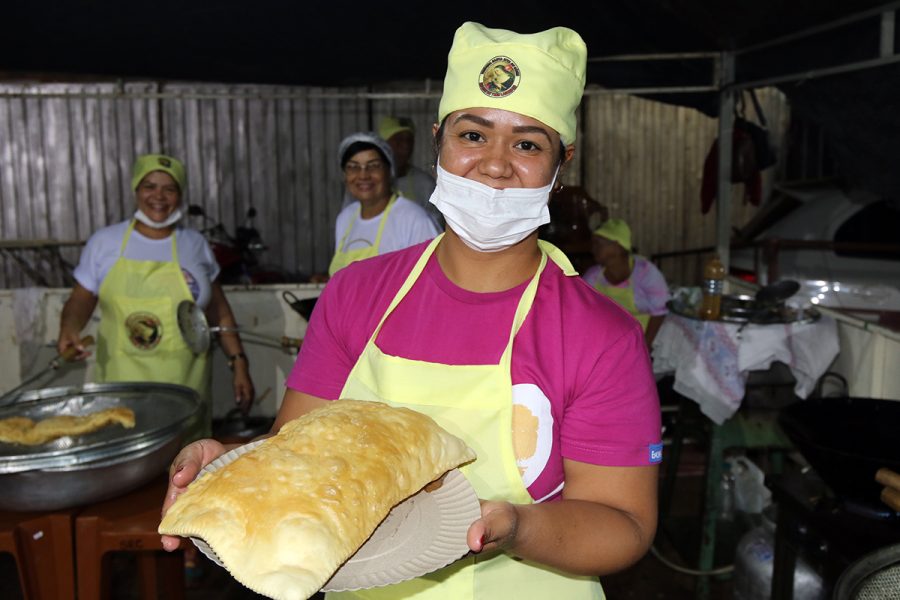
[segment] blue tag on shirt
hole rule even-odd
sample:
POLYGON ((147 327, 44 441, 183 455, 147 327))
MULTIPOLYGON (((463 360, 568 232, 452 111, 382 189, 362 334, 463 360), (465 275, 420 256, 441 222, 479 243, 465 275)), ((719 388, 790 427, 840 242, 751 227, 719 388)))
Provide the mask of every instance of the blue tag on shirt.
POLYGON ((660 463, 662 460, 663 448, 663 444, 661 443, 659 444, 653 444, 649 446, 649 462, 652 464, 660 463))

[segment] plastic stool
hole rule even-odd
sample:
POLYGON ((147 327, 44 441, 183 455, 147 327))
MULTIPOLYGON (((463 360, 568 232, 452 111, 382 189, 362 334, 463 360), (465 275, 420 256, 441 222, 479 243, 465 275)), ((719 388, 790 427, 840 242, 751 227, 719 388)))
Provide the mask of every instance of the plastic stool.
POLYGON ((167 485, 167 476, 162 476, 142 488, 120 497, 87 507, 75 519, 75 536, 78 600, 96 600, 110 595, 111 580, 108 568, 104 570, 104 555, 113 551, 137 553, 141 598, 147 600, 159 597, 175 600, 185 597, 184 560, 182 552, 167 553, 163 550, 157 529, 160 521, 160 512, 167 485), (157 569, 163 572, 163 590, 157 588, 157 569))
POLYGON ((16 562, 21 589, 26 600, 70 600, 75 594, 72 528, 72 511, 64 511, 52 513, 8 512, 0 512, 0 551, 12 554, 16 562))

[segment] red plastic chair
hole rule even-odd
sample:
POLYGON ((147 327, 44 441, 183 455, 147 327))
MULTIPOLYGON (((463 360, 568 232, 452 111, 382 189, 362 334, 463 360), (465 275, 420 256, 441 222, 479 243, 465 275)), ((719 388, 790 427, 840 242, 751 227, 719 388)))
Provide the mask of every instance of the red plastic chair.
POLYGON ((26 600, 71 600, 75 593, 72 526, 73 520, 73 511, 60 511, 51 513, 13 512, 0 512, 0 551, 12 554, 16 562, 21 589, 26 600))
POLYGON ((157 529, 160 521, 160 512, 167 485, 167 476, 161 475, 158 479, 138 490, 111 500, 86 507, 75 519, 75 538, 78 600, 96 600, 109 596, 111 584, 110 571, 104 560, 105 554, 115 551, 137 553, 139 583, 142 599, 147 600, 159 598, 177 600, 185 598, 184 552, 167 553, 163 550, 157 529), (163 585, 158 585, 157 578, 158 571, 163 585))

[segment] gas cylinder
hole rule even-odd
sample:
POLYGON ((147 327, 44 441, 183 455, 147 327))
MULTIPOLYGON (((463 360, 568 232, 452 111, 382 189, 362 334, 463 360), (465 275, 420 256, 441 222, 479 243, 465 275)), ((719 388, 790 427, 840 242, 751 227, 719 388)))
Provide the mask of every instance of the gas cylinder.
MULTIPOLYGON (((733 598, 737 600, 770 600, 773 571, 775 529, 775 505, 771 505, 762 512, 762 523, 744 534, 738 543, 735 556, 733 598)), ((800 554, 796 563, 793 585, 793 599, 798 600, 824 600, 828 597, 822 578, 800 554)))

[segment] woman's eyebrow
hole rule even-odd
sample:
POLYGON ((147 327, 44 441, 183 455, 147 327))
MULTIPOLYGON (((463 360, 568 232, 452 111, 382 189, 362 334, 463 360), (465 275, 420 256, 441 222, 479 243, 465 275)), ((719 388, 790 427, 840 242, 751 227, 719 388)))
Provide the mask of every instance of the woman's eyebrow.
POLYGON ((527 133, 542 134, 547 138, 548 142, 552 142, 551 138, 548 132, 544 128, 537 126, 516 126, 512 128, 514 133, 527 133))
MULTIPOLYGON (((476 115, 465 113, 457 117, 454 122, 455 125, 461 121, 469 121, 487 128, 494 129, 494 124, 493 122, 476 115)), ((527 125, 513 127, 513 132, 519 134, 527 133, 540 134, 546 137, 548 141, 552 143, 551 137, 545 128, 537 126, 527 125)))
POLYGON ((473 114, 464 113, 457 117, 453 124, 456 124, 464 120, 470 121, 482 126, 493 129, 494 125, 493 122, 473 114))

